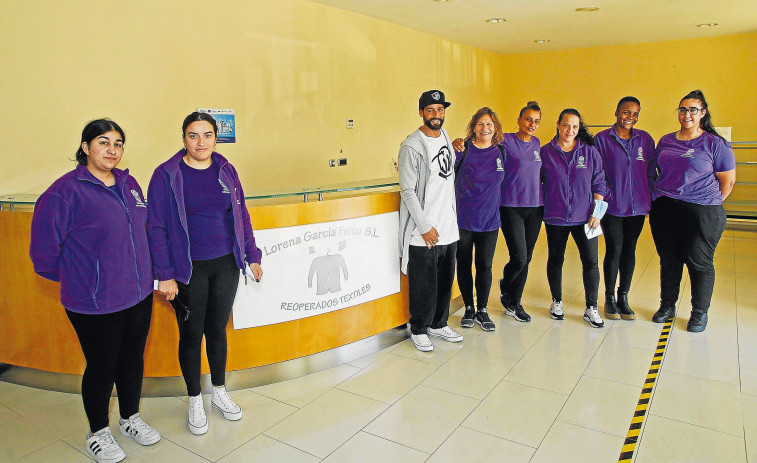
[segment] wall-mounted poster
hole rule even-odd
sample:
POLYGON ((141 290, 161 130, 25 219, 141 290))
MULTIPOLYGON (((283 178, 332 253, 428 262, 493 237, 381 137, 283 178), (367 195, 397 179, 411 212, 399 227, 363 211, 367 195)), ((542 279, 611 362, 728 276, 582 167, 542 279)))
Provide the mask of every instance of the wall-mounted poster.
POLYGON ((198 108, 197 111, 207 113, 213 116, 217 123, 218 128, 217 143, 235 143, 236 139, 236 135, 235 114, 233 109, 220 109, 198 108))

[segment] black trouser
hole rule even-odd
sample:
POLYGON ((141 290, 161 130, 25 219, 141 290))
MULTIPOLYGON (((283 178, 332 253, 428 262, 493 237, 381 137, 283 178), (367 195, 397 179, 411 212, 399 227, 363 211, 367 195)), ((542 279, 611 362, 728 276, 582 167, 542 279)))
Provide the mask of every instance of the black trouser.
POLYGON ((429 248, 422 246, 409 245, 409 254, 408 269, 410 325, 412 334, 425 334, 428 328, 442 328, 446 326, 448 321, 452 286, 454 279, 457 242, 447 245, 439 245, 429 248))
POLYGON ((597 296, 600 278, 598 266, 598 247, 597 238, 587 239, 584 230, 584 225, 566 226, 560 226, 545 224, 548 247, 547 276, 553 300, 562 301, 562 271, 568 236, 572 235, 578 249, 582 264, 582 272, 586 306, 597 306, 597 296))
POLYGON ((139 411, 139 403, 141 395, 144 365, 144 351, 151 320, 153 296, 151 292, 144 300, 132 307, 115 313, 96 315, 78 313, 66 310, 67 315, 77 335, 86 361, 86 365, 81 384, 81 395, 91 432, 96 432, 108 426, 109 403, 115 383, 117 391, 121 418, 127 419, 139 411))
POLYGON ((650 216, 650 226, 657 251, 660 257, 661 297, 661 305, 667 307, 675 306, 678 298, 684 263, 688 270, 691 283, 692 307, 694 311, 706 312, 709 308, 715 281, 714 254, 718 243, 726 226, 726 213, 721 205, 699 205, 666 197, 661 197, 653 201, 650 216))
POLYGON ((529 266, 532 258, 534 248, 540 233, 544 207, 500 207, 501 228, 508 248, 510 259, 503 269, 503 276, 500 290, 509 294, 514 303, 520 303, 527 279, 529 266))
POLYGON ((616 280, 620 273, 620 282, 618 288, 618 293, 629 293, 635 266, 635 255, 637 242, 643 228, 645 220, 645 215, 622 217, 606 214, 601 221, 605 239, 606 251, 603 263, 603 273, 606 293, 614 295, 616 280))
POLYGON ((459 231, 460 238, 457 244, 457 281, 464 303, 466 307, 474 306, 473 291, 474 283, 472 273, 473 256, 475 247, 475 267, 476 271, 475 282, 477 305, 479 309, 487 307, 492 281, 492 264, 498 237, 498 230, 483 232, 477 232, 461 229, 459 231))
POLYGON ((179 289, 178 297, 189 309, 190 315, 187 321, 177 309, 177 319, 180 327, 179 360, 189 396, 196 396, 201 393, 201 346, 204 333, 206 341, 206 350, 211 377, 211 383, 215 386, 225 385, 225 375, 227 352, 227 343, 226 330, 237 289, 240 271, 232 253, 218 258, 206 260, 193 260, 192 275, 188 285, 177 282, 179 289))

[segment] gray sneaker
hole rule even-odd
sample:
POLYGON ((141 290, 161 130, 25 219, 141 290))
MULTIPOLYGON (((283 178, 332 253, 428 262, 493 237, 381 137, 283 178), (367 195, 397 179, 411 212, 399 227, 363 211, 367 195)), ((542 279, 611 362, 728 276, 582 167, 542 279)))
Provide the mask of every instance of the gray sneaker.
POLYGON ((463 340, 463 336, 453 330, 449 326, 445 326, 445 327, 437 329, 432 328, 428 328, 428 335, 441 338, 448 342, 460 342, 463 340))
POLYGON ((564 320, 564 312, 563 308, 564 306, 562 301, 553 300, 550 307, 550 315, 552 319, 559 320, 564 320))

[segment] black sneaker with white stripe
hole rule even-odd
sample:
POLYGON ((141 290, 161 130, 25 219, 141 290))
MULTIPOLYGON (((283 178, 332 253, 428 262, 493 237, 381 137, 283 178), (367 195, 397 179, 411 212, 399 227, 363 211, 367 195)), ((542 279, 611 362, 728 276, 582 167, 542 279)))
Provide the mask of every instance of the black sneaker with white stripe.
POLYGON ((506 314, 513 317, 517 321, 526 323, 531 321, 531 317, 524 309, 522 305, 520 303, 512 305, 512 308, 508 308, 506 311, 506 314))

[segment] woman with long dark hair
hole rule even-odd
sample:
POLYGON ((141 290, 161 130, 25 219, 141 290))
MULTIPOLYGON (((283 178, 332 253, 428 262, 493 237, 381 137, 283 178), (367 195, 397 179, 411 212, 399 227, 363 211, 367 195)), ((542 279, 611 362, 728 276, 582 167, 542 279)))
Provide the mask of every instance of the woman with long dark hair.
POLYGON ((499 209, 501 184, 504 177, 504 151, 499 144, 502 139, 502 127, 496 114, 487 106, 477 111, 468 124, 464 151, 456 156, 456 193, 458 224, 460 238, 457 245, 457 275, 458 283, 465 306, 465 311, 460 327, 469 328, 478 323, 484 331, 493 331, 495 327, 488 314, 487 308, 492 279, 492 264, 497 241, 500 222, 499 209), (475 250, 475 269, 476 306, 473 300, 473 289, 474 285, 472 270, 474 248, 475 250))
POLYGON ((208 425, 202 398, 200 379, 201 345, 204 334, 212 387, 211 406, 219 411, 228 420, 242 419, 242 410, 228 395, 225 388, 225 377, 227 346, 226 330, 236 292, 241 269, 245 270, 248 264, 254 279, 262 278, 261 251, 256 246, 242 187, 235 169, 227 159, 214 151, 218 130, 216 122, 208 113, 194 112, 186 117, 182 125, 183 148, 155 170, 147 192, 150 199, 148 232, 155 273, 159 281, 158 291, 169 300, 179 299, 174 305, 180 330, 179 359, 189 398, 188 423, 190 431, 197 435, 207 433, 208 425))
POLYGON ((663 136, 656 146, 656 165, 659 175, 654 186, 650 216, 650 226, 657 251, 660 257, 661 297, 660 309, 653 316, 653 322, 662 323, 675 316, 684 264, 689 271, 692 309, 686 330, 693 332, 705 331, 708 320, 708 313, 715 281, 714 253, 726 226, 726 214, 722 204, 732 190, 736 179, 735 155, 728 143, 716 132, 705 96, 700 90, 694 90, 682 98, 677 109, 680 130, 663 136))
POLYGON ((595 138, 595 146, 602 157, 608 189, 607 201, 608 209, 601 222, 605 238, 606 249, 603 267, 605 290, 605 316, 609 319, 619 319, 632 320, 637 317, 629 305, 628 296, 635 267, 636 245, 651 205, 651 193, 650 186, 655 176, 652 160, 655 155, 655 142, 648 133, 635 127, 641 110, 639 100, 632 96, 626 96, 617 103, 615 114, 616 122, 612 127, 598 133, 595 138), (620 279, 615 298, 615 285, 619 275, 620 279))
POLYGON ((76 155, 77 167, 54 182, 37 200, 32 220, 30 255, 36 273, 45 278, 60 283, 61 302, 79 340, 86 362, 81 384, 82 399, 89 424, 86 446, 87 453, 98 462, 116 463, 126 457, 109 428, 109 406, 114 384, 117 390, 120 413, 119 428, 122 435, 132 438, 141 445, 150 445, 160 441, 161 435, 139 417, 144 363, 143 357, 151 320, 153 294, 152 268, 145 229, 147 210, 141 188, 130 172, 116 168, 123 155, 126 137, 120 126, 109 118, 90 121, 84 128, 76 155))
POLYGON ((553 319, 564 320, 564 305, 562 299, 562 270, 568 237, 572 236, 578 248, 582 264, 582 272, 586 306, 583 318, 593 327, 598 328, 605 326, 597 308, 597 297, 599 281, 597 237, 590 238, 586 235, 598 227, 606 206, 603 200, 607 190, 601 157, 594 146, 593 136, 588 132, 578 111, 571 108, 562 111, 558 119, 556 136, 541 148, 543 186, 544 190, 544 217, 548 247, 547 276, 553 301, 550 307, 550 314, 553 319))

